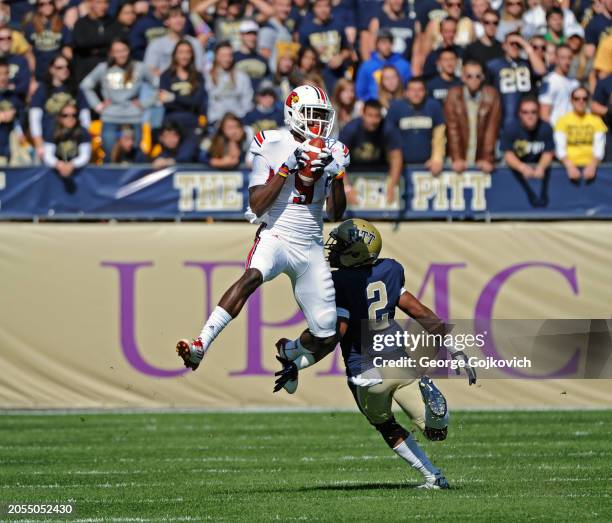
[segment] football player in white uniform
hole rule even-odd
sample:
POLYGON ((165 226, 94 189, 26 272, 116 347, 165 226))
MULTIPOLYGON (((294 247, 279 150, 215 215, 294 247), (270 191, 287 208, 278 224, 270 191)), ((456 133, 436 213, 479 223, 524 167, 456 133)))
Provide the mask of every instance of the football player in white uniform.
MULTIPOLYGON (((251 146, 253 164, 249 182, 249 208, 246 215, 252 223, 260 223, 253 246, 248 255, 245 272, 225 293, 207 320, 199 336, 191 342, 184 339, 178 342, 176 350, 188 368, 196 369, 213 341, 231 320, 237 316, 248 298, 262 283, 273 279, 281 273, 287 274, 291 280, 296 300, 307 320, 308 328, 295 340, 288 342, 280 355, 290 360, 301 358, 314 362, 314 353, 327 352, 336 345, 336 310, 334 286, 325 256, 322 231, 324 204, 329 217, 334 220, 341 219, 346 207, 343 177, 350 160, 348 148, 339 141, 329 138, 334 122, 335 112, 325 92, 320 88, 310 85, 301 85, 289 94, 284 105, 285 121, 289 129, 265 131, 256 135, 251 146), (298 173, 309 165, 316 181, 304 180, 298 173), (324 138, 326 147, 314 149, 308 142, 314 138, 324 138)), ((284 388, 292 393, 298 385, 296 380, 284 388)))

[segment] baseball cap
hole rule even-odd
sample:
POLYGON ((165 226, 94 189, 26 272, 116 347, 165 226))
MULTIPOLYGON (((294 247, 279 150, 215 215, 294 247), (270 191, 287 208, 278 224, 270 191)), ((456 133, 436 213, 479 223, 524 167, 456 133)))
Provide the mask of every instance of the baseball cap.
POLYGON ((377 35, 377 40, 384 39, 394 40, 394 38, 393 34, 391 30, 387 28, 382 28, 378 30, 377 35))
POLYGON ((253 20, 243 20, 240 24, 239 29, 240 33, 245 33, 258 32, 259 28, 259 25, 253 20))
POLYGON ((256 94, 260 95, 264 95, 268 94, 273 95, 276 99, 276 91, 275 91, 273 83, 269 81, 268 81, 263 80, 260 84, 257 89, 256 94))
POLYGON ((577 25, 574 25, 567 31, 566 38, 570 38, 574 36, 577 36, 584 40, 585 36, 584 30, 581 26, 577 25))

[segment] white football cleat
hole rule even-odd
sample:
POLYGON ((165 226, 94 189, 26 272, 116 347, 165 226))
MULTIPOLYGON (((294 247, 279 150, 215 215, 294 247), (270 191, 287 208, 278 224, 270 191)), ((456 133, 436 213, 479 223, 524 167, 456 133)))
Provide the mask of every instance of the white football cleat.
POLYGON ((446 479, 442 474, 433 478, 433 480, 430 479, 421 485, 416 488, 421 489, 431 489, 435 490, 444 489, 450 489, 450 485, 446 479))
POLYGON ((183 339, 179 340, 176 346, 176 351, 183 361, 186 368, 190 368, 194 371, 198 368, 205 354, 201 338, 198 337, 190 343, 187 339, 183 339))

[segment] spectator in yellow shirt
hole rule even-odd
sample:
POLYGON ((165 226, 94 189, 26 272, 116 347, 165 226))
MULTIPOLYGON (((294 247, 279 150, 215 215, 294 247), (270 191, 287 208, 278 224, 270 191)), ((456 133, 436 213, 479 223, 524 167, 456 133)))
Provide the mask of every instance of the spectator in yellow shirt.
POLYGON ((606 126, 600 117, 587 112, 587 107, 589 100, 589 91, 582 86, 572 90, 571 99, 573 110, 563 116, 557 121, 554 134, 557 158, 564 165, 571 180, 576 181, 582 177, 586 180, 590 180, 595 177, 598 165, 603 159, 605 154, 606 126))

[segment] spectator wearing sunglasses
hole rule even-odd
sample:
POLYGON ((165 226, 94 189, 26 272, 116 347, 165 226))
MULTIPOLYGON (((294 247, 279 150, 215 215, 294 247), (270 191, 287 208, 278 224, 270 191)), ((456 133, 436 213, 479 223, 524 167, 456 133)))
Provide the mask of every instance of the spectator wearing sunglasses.
POLYGON ((51 141, 45 142, 44 149, 43 161, 46 166, 55 169, 62 178, 69 178, 78 170, 89 163, 91 156, 91 146, 88 132, 78 124, 78 108, 74 102, 70 101, 59 112, 55 130, 51 141))
POLYGON ((553 160, 555 148, 552 127, 545 121, 539 118, 540 106, 536 97, 528 96, 521 100, 518 113, 518 120, 504 134, 501 144, 501 148, 504 153, 504 158, 508 166, 525 178, 544 178, 546 172, 553 160))
POLYGON ((44 78, 39 84, 30 101, 30 107, 28 114, 30 135, 38 155, 41 159, 44 152, 44 141, 48 141, 52 137, 55 127, 56 118, 62 107, 70 101, 76 101, 79 112, 79 121, 82 127, 89 128, 91 121, 90 111, 83 93, 75 83, 70 61, 64 55, 56 55, 49 64, 47 73, 44 78))
POLYGON ((502 113, 502 109, 499 94, 495 88, 484 84, 485 77, 480 62, 470 61, 465 63, 463 67, 462 78, 463 85, 454 87, 449 90, 444 106, 448 152, 454 172, 461 173, 469 167, 474 165, 486 173, 490 173, 494 170, 495 150, 502 113))
POLYGON ((508 33, 503 44, 504 57, 493 60, 487 64, 487 73, 491 84, 495 86, 502 98, 503 116, 503 128, 506 128, 515 121, 518 105, 521 98, 527 94, 535 93, 537 80, 545 74, 547 70, 543 61, 534 51, 530 44, 517 33, 508 33), (521 51, 526 53, 528 60, 521 58, 521 51))
POLYGON ((581 86, 573 91, 571 97, 573 110, 560 118, 556 125, 554 134, 557 158, 565 167, 569 178, 573 181, 578 181, 582 178, 588 181, 594 179, 599 163, 604 159, 607 127, 600 117, 588 112, 589 93, 587 89, 581 86))
POLYGON ((465 48, 464 59, 466 61, 470 60, 478 61, 482 66, 484 70, 488 62, 494 59, 503 57, 504 53, 501 43, 496 38, 497 29, 499 25, 500 18, 498 13, 491 9, 487 9, 482 17, 482 23, 484 34, 476 41, 465 48))

